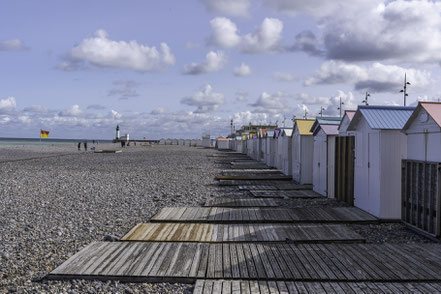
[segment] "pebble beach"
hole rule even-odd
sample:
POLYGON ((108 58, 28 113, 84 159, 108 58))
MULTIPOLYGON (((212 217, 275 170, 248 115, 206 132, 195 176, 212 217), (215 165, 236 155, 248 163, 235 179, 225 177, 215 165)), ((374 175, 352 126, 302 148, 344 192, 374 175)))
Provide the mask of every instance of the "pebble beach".
MULTIPOLYGON (((66 281, 46 281, 43 277, 85 246, 94 241, 116 241, 138 223, 145 222, 161 208, 167 206, 201 206, 208 198, 247 196, 245 192, 240 192, 234 187, 217 187, 214 178, 226 166, 209 159, 206 155, 215 154, 217 150, 176 146, 132 146, 117 154, 102 154, 77 150, 75 145, 0 147, 0 293, 192 293, 194 285, 180 284, 120 283, 116 281, 101 282, 80 280, 66 281)), ((398 223, 374 225, 351 225, 353 229, 366 238, 368 243, 430 242, 431 241, 414 233, 398 223)), ((284 207, 318 206, 345 206, 346 204, 330 199, 304 200, 285 200, 278 201, 284 207)), ((118 145, 102 144, 96 149, 117 149, 118 145)))
MULTIPOLYGON (((100 154, 91 152, 78 151, 76 146, 70 144, 65 146, 59 145, 50 146, 2 147, 0 153, 0 293, 8 292, 29 293, 191 293, 193 285, 173 284, 123 284, 116 282, 78 281, 38 281, 44 276, 86 245, 94 241, 119 239, 139 222, 145 222, 163 206, 198 206, 212 193, 216 194, 216 188, 212 185, 216 170, 213 164, 207 160, 207 155, 216 151, 178 146, 128 147, 122 153, 112 154, 100 154)), ((119 146, 99 144, 96 149, 115 149, 119 146)))

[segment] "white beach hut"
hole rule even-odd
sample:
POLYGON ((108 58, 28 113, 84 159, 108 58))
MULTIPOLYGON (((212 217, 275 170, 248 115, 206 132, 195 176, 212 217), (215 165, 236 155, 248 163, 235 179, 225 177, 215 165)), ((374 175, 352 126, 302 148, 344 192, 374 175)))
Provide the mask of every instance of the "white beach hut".
POLYGON ((354 183, 354 205, 382 219, 401 219, 401 160, 407 157, 407 138, 401 131, 407 121, 416 107, 380 106, 359 106, 354 116, 346 130, 355 132, 355 160, 354 183))
POLYGON ((183 146, 184 146, 185 142, 184 139, 179 139, 178 141, 178 145, 183 146))
POLYGON ((237 152, 242 153, 243 149, 243 144, 242 137, 240 136, 236 136, 236 138, 235 149, 233 149, 237 152))
POLYGON ((424 161, 441 162, 441 103, 435 102, 419 102, 414 112, 404 126, 403 131, 407 136, 407 144, 408 148, 407 153, 407 159, 412 160, 424 161))
POLYGON ((191 145, 191 140, 189 139, 185 139, 184 141, 184 145, 188 147, 191 145))
POLYGON ((405 125, 402 130, 407 136, 407 159, 402 162, 402 208, 402 220, 409 225, 434 237, 440 237, 441 233, 441 181, 441 103, 433 102, 419 102, 415 110, 405 125))
POLYGON ((265 135, 265 161, 266 165, 271 166, 273 166, 273 159, 275 159, 271 156, 274 147, 272 141, 273 141, 274 131, 275 130, 268 130, 265 135))
POLYGON ((293 180, 301 184, 312 184, 312 175, 313 153, 314 144, 313 135, 310 130, 315 120, 311 119, 297 119, 296 118, 292 135, 292 172, 293 180))
POLYGON ((172 139, 166 139, 165 141, 165 145, 172 145, 172 139))
POLYGON ((162 138, 161 138, 159 142, 160 145, 165 145, 166 140, 162 138))
POLYGON ((207 148, 211 147, 211 145, 210 136, 208 135, 204 136, 202 136, 202 147, 206 147, 207 148))
POLYGON ((335 138, 338 134, 338 130, 340 118, 317 118, 311 129, 314 137, 313 160, 313 190, 319 194, 330 198, 334 198, 334 183, 335 179, 334 175, 335 161, 335 138))
POLYGON ((266 140, 265 136, 267 129, 259 129, 258 134, 257 156, 257 160, 260 161, 265 162, 265 152, 266 140))
POLYGON ((230 148, 230 140, 227 138, 217 138, 216 141, 216 145, 217 149, 222 150, 229 150, 230 148))
POLYGON ((293 129, 291 129, 285 128, 287 129, 283 129, 281 136, 280 136, 282 144, 282 165, 281 169, 284 175, 292 175, 292 138, 291 140, 293 129))

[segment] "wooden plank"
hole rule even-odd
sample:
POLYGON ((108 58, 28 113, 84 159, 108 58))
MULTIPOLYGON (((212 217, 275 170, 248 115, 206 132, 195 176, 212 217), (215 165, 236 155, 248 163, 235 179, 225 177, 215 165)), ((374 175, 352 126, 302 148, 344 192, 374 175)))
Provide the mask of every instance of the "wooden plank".
POLYGON ((263 199, 243 198, 216 198, 208 200, 207 200, 204 206, 207 207, 277 207, 278 205, 274 200, 268 199, 263 199))
POLYGON ((233 175, 235 176, 229 175, 220 175, 215 177, 216 180, 239 180, 237 181, 246 180, 254 180, 265 181, 270 180, 287 181, 291 181, 293 177, 289 176, 276 174, 263 174, 249 175, 246 174, 242 175, 233 175))
MULTIPOLYGON (((271 279, 275 281, 290 280, 340 282, 345 281, 368 282, 373 281, 377 282, 400 281, 404 282, 425 281, 441 281, 441 273, 437 273, 441 267, 441 244, 417 244, 410 246, 402 253, 403 244, 365 244, 321 244, 317 245, 257 244, 248 243, 238 244, 153 243, 127 242, 99 242, 92 246, 88 246, 48 275, 49 279, 69 278, 106 280, 116 278, 127 281, 146 281, 159 278, 169 278, 171 282, 185 279, 233 277, 237 279, 271 279), (429 257, 422 258, 427 251, 431 253, 429 257)), ((363 284, 357 284, 370 289, 386 289, 383 284, 374 285, 369 287, 363 284)), ((327 284, 325 288, 332 289, 327 284)))
POLYGON ((171 212, 169 217, 163 217, 160 212, 152 218, 151 222, 155 223, 160 222, 198 222, 221 223, 239 223, 260 222, 276 223, 281 222, 293 223, 300 222, 306 222, 315 223, 319 222, 340 223, 374 223, 379 221, 375 217, 357 208, 353 207, 297 208, 288 209, 284 208, 217 208, 216 215, 213 220, 212 214, 196 212, 195 211, 210 209, 216 210, 216 207, 209 208, 207 207, 201 207, 197 208, 193 208, 187 213, 179 217, 173 214, 173 210, 179 211, 179 208, 166 208, 171 212), (252 219, 243 218, 246 213, 251 217, 250 213, 255 213, 257 217, 252 219), (192 217, 194 214, 203 215, 210 215, 205 219, 192 217))

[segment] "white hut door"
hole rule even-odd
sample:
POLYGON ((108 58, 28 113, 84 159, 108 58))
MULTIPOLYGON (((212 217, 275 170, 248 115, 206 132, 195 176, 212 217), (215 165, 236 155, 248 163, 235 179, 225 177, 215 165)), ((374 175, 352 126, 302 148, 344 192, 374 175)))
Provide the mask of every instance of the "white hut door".
POLYGON ((320 158, 319 160, 320 164, 319 175, 320 180, 319 187, 320 191, 319 193, 324 196, 327 196, 327 145, 326 135, 321 138, 320 150, 319 154, 320 158))
POLYGON ((373 205, 374 206, 377 202, 377 197, 379 197, 378 192, 380 183, 378 182, 379 178, 379 153, 378 155, 379 149, 379 134, 375 133, 369 133, 368 136, 368 182, 367 188, 368 194, 368 208, 369 206, 368 212, 372 213, 374 209, 373 205))

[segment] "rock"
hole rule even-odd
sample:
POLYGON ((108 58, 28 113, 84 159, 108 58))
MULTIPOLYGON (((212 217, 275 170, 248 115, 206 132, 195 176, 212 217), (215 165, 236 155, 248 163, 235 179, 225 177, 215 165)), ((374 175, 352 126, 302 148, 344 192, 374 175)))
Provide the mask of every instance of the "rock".
POLYGON ((105 235, 103 239, 103 241, 110 242, 116 242, 120 240, 121 239, 112 235, 105 235))

